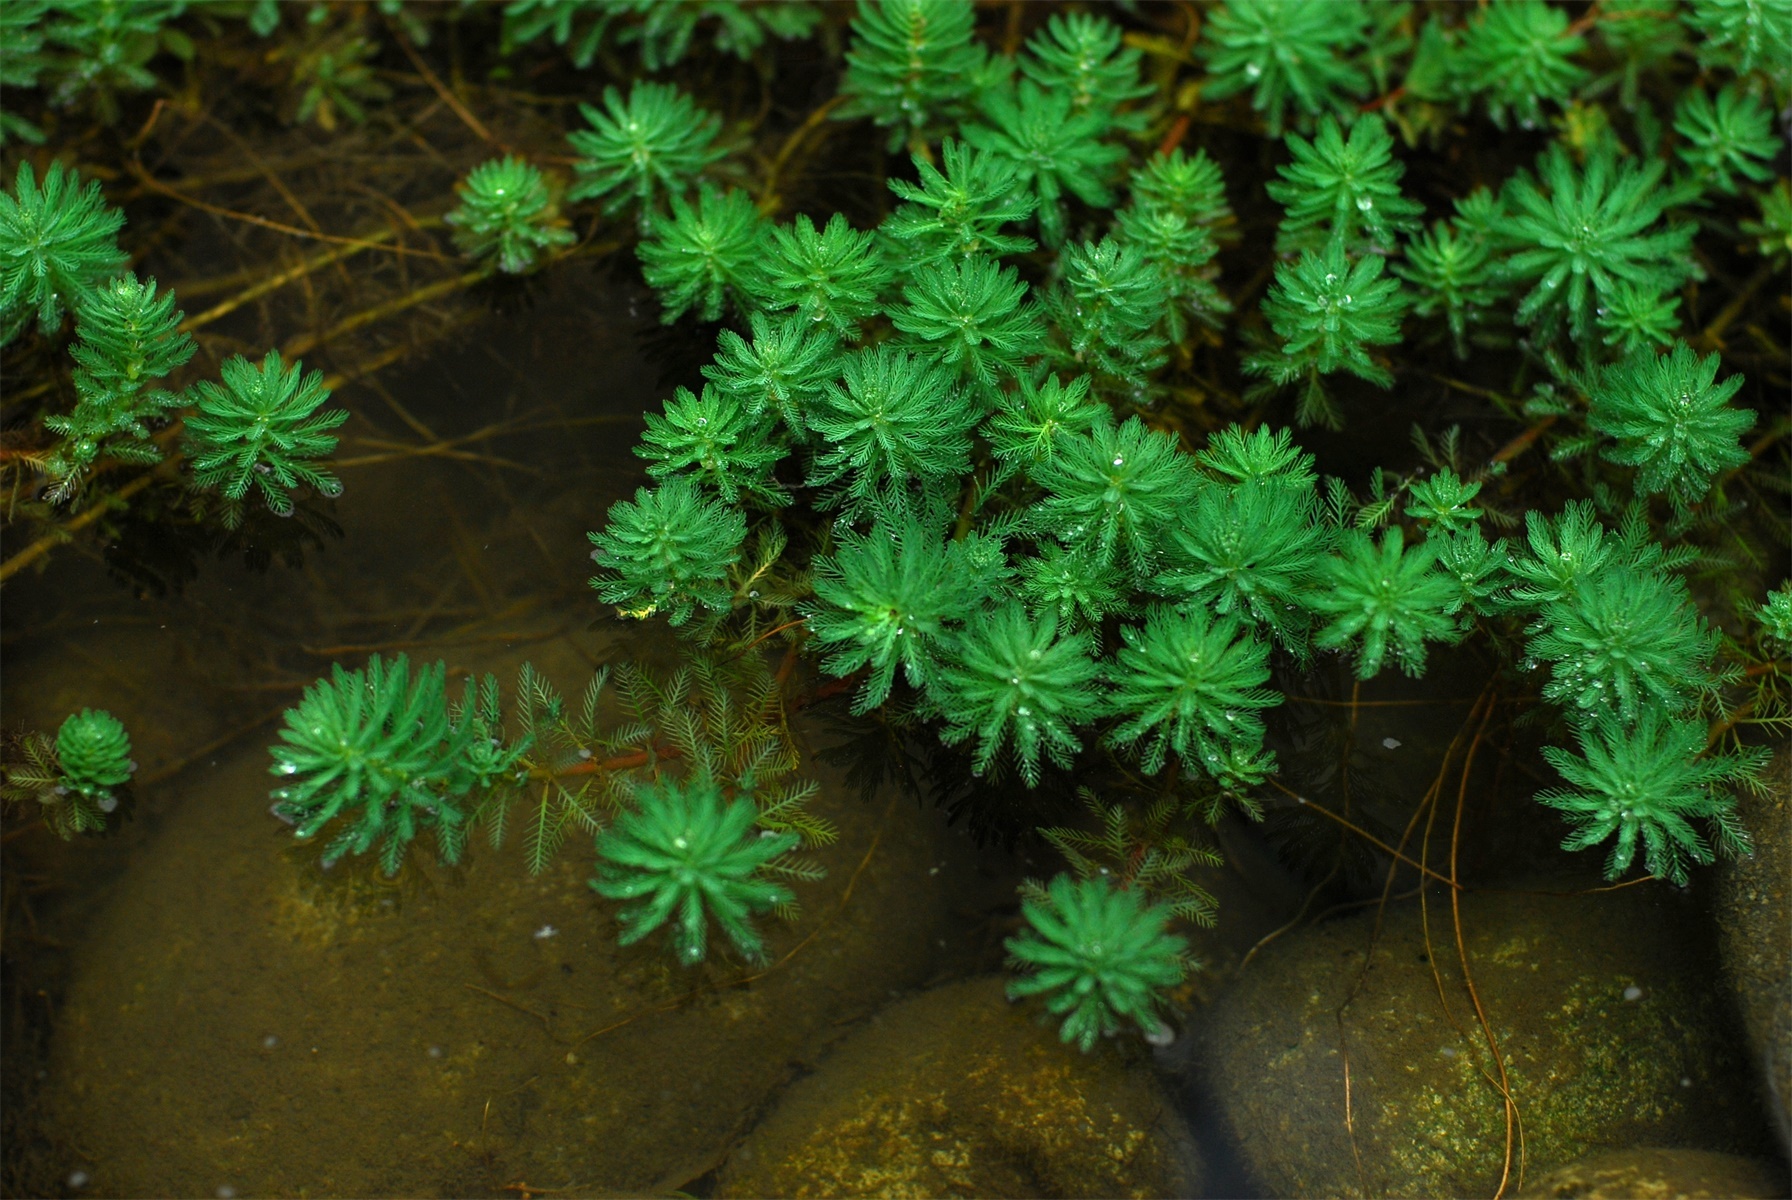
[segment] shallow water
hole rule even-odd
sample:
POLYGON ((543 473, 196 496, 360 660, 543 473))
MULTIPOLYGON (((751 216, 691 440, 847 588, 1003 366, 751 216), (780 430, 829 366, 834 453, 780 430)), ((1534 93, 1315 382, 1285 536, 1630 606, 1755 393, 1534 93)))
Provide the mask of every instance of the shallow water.
MULTIPOLYGON (((676 647, 661 629, 617 620, 586 588, 586 531, 645 478, 632 452, 643 408, 671 388, 648 357, 657 342, 628 286, 570 268, 554 272, 522 310, 489 313, 434 356, 346 390, 345 495, 327 511, 343 532, 305 548, 302 563, 252 570, 237 558, 202 562, 184 586, 157 593, 147 567, 173 561, 145 552, 123 587, 104 563, 70 548, 6 594, 7 722, 45 729, 79 706, 107 706, 131 729, 140 767, 132 811, 115 834, 66 846, 38 833, 8 844, 8 1188, 18 1195, 515 1195, 706 1194, 784 1094, 889 1002, 933 984, 999 971, 1019 878, 1056 869, 1044 852, 980 848, 936 811, 888 794, 868 803, 818 762, 806 768, 824 784, 817 810, 841 828, 841 841, 820 853, 828 879, 801 889, 802 915, 770 931, 771 971, 719 960, 686 972, 649 944, 620 949, 613 914, 588 892, 589 848, 575 839, 540 879, 527 876, 516 839, 497 851, 477 843, 462 868, 439 868, 418 853, 395 883, 352 861, 326 872, 268 811, 267 750, 282 711, 330 663, 397 651, 510 682, 525 659, 569 693, 598 665, 624 656, 667 661, 676 647), (355 466, 400 440, 452 450, 355 466), (500 421, 519 430, 456 442, 500 421)), ((1252 947, 1293 935, 1294 917, 1359 911, 1376 897, 1385 861, 1370 854, 1327 875, 1337 833, 1284 807, 1263 827, 1230 820, 1219 830, 1228 864, 1202 877, 1222 902, 1219 928, 1193 935, 1208 966, 1180 995, 1189 1035, 1159 1059, 1164 1085, 1202 1137, 1208 1194, 1238 1195, 1251 1185, 1213 1111, 1196 1053, 1201 1014, 1252 947)), ((1357 714, 1347 755, 1336 744, 1348 682, 1279 718, 1273 739, 1291 781, 1325 805, 1351 780, 1351 818, 1393 838, 1459 727, 1486 669, 1469 659, 1442 663, 1422 688, 1390 679, 1357 714)), ((1530 785, 1522 753, 1486 772, 1464 809, 1463 861, 1561 867, 1553 825, 1503 819, 1530 785)), ((827 740, 813 724, 798 725, 806 749, 827 740)), ((1332 1095, 1339 1081, 1315 1077, 1313 1095, 1332 1095)), ((1490 1003, 1543 1003, 1515 990, 1490 1003)), ((1130 1069, 1150 1069, 1134 1041, 1130 1069)))

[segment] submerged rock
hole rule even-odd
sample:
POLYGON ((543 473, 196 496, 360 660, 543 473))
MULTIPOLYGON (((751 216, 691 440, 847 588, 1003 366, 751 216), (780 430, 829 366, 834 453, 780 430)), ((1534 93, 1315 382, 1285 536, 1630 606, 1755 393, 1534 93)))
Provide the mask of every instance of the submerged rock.
POLYGON ((1770 787, 1764 795, 1741 794, 1741 812, 1756 846, 1750 857, 1720 866, 1714 908, 1724 972, 1734 992, 1755 1064, 1785 1153, 1792 1154, 1792 1029, 1792 747, 1781 746, 1766 774, 1770 787))
POLYGON ((1767 1200, 1792 1194, 1792 1183, 1784 1166, 1770 1161, 1705 1151, 1643 1147, 1598 1154, 1553 1172, 1529 1185, 1520 1194, 1520 1200, 1767 1200))
POLYGON ((1198 1195, 1198 1170, 1190 1137, 1160 1092, 1150 1064, 1139 1055, 1130 1062, 1109 1043, 1086 1055, 1059 1041, 1056 1024, 1041 1023, 1037 1007, 1006 1002, 1002 978, 979 978, 934 989, 886 1008, 834 1052, 813 1075, 798 1082, 727 1161, 720 1193, 729 1196, 972 1196, 985 1197, 1198 1195))
POLYGON ((1519 1182, 1521 1136, 1527 1176, 1615 1144, 1674 1144, 1748 1153, 1761 1151, 1766 1137, 1721 1015, 1726 1013, 1680 897, 1652 884, 1599 894, 1495 893, 1464 896, 1460 911, 1473 982, 1500 1050, 1494 1063, 1460 972, 1448 898, 1432 897, 1426 922, 1415 903, 1314 926, 1272 945, 1210 1010, 1201 1038, 1206 1099, 1264 1194, 1281 1196, 1492 1195, 1506 1172, 1508 1191, 1519 1182), (1511 1124, 1498 1087, 1503 1074, 1514 1102, 1511 1124))

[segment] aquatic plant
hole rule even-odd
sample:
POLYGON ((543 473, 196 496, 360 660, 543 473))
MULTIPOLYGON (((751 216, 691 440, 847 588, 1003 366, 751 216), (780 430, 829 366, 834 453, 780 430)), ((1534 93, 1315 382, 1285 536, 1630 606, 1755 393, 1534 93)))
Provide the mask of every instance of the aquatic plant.
POLYGON ((1381 248, 1394 246, 1397 236, 1414 230, 1423 206, 1405 197, 1398 186, 1405 167, 1392 157, 1393 139, 1381 117, 1369 113, 1349 123, 1347 138, 1334 117, 1321 118, 1316 136, 1310 141, 1292 132, 1285 140, 1293 161, 1277 169, 1281 179, 1267 184, 1268 195, 1287 209, 1280 227, 1280 244, 1286 247, 1317 247, 1332 239, 1354 246, 1360 239, 1381 248))
POLYGON ((1202 488, 1186 521, 1177 525, 1172 535, 1171 565, 1159 578, 1154 587, 1224 617, 1233 615, 1250 620, 1295 653, 1304 653, 1309 618, 1305 603, 1319 577, 1330 536, 1318 523, 1318 505, 1312 489, 1275 482, 1273 472, 1264 472, 1234 487, 1215 485, 1202 488))
POLYGON ((706 385, 698 397, 681 386, 666 403, 662 414, 645 414, 646 428, 636 452, 650 462, 648 473, 659 480, 682 471, 710 485, 724 502, 734 505, 747 496, 774 505, 789 503, 789 495, 772 476, 772 468, 788 454, 788 447, 769 439, 768 421, 751 413, 739 395, 706 385))
POLYGON ((1105 110, 1076 107, 1074 94, 1068 89, 1044 89, 1030 80, 985 91, 980 103, 982 121, 964 126, 963 135, 968 143, 1014 165, 1016 184, 1032 195, 1042 241, 1052 249, 1064 244, 1068 217, 1063 199, 1067 193, 1092 206, 1111 206, 1114 198, 1107 184, 1127 155, 1123 147, 1098 140, 1110 129, 1105 110))
POLYGON ((1010 998, 1044 995, 1047 1011, 1063 1017, 1060 1038, 1088 1052, 1098 1038, 1118 1032, 1123 1021, 1131 1021, 1149 1036, 1162 1035, 1161 992, 1183 980, 1188 968, 1185 940, 1167 933, 1168 909, 1146 903, 1134 889, 1117 888, 1101 875, 1078 880, 1061 874, 1046 887, 1023 893, 1022 913, 1030 928, 1004 942, 1014 966, 1023 973, 1007 985, 1010 998))
POLYGON ((590 886, 606 898, 632 902, 619 911, 622 945, 631 945, 672 921, 671 939, 679 960, 689 967, 704 960, 708 952, 708 925, 713 920, 740 955, 753 962, 765 961, 764 943, 749 918, 788 903, 793 896, 787 887, 761 876, 765 870, 799 843, 797 833, 754 832, 755 808, 749 800, 725 801, 714 780, 699 778, 681 784, 663 783, 640 788, 633 803, 596 839, 599 873, 590 886))
POLYGON ((294 507, 289 489, 305 484, 326 496, 340 495, 341 484, 331 472, 314 462, 332 453, 338 439, 329 433, 349 418, 345 409, 318 411, 330 399, 320 371, 304 374, 299 361, 288 367, 277 351, 270 351, 258 365, 238 354, 221 365, 221 383, 201 380, 184 399, 196 410, 185 419, 187 450, 196 488, 218 489, 230 504, 224 521, 232 527, 241 521, 241 502, 253 482, 271 512, 287 516, 294 507))
POLYGON ((137 767, 130 757, 130 740, 122 723, 105 710, 82 709, 66 718, 58 730, 56 741, 56 755, 60 770, 60 785, 94 802, 103 811, 110 811, 111 790, 125 783, 137 767))
POLYGON ((634 500, 612 504, 604 530, 587 535, 595 548, 591 556, 606 573, 590 580, 601 598, 638 616, 662 611, 674 626, 688 621, 698 607, 718 611, 728 608, 734 594, 728 584, 728 570, 739 557, 746 534, 745 521, 739 510, 705 497, 691 479, 675 475, 655 489, 638 489, 634 500))
POLYGON ((1138 110, 1126 111, 1125 106, 1154 94, 1155 89, 1139 79, 1142 53, 1138 48, 1123 47, 1123 30, 1105 17, 1084 13, 1052 14, 1043 28, 1027 40, 1027 54, 1018 61, 1023 74, 1049 93, 1068 95, 1073 112, 1098 114, 1115 128, 1132 131, 1143 127, 1148 114, 1138 110))
POLYGON ((1645 708, 1633 724, 1602 712, 1577 734, 1581 754, 1546 746, 1542 754, 1569 785, 1538 792, 1537 801, 1563 812, 1575 828, 1562 845, 1569 850, 1593 848, 1616 836, 1605 863, 1605 878, 1616 881, 1632 864, 1640 844, 1649 873, 1684 887, 1689 864, 1713 862, 1713 852, 1690 821, 1707 820, 1733 852, 1746 849, 1748 843, 1725 785, 1751 782, 1768 759, 1760 747, 1740 755, 1706 753, 1703 723, 1670 717, 1657 708, 1645 708))
POLYGON ((551 187, 538 168, 512 155, 476 166, 460 185, 460 204, 443 219, 455 229, 455 243, 462 253, 475 260, 495 257, 499 271, 519 275, 535 268, 539 253, 575 243, 576 235, 561 224, 551 187))
POLYGON ((1420 317, 1443 315, 1458 359, 1468 357, 1470 329, 1485 323, 1502 296, 1495 279, 1495 261, 1488 239, 1463 232, 1452 222, 1438 221, 1428 230, 1415 233, 1405 246, 1405 261, 1395 266, 1396 273, 1414 286, 1413 312, 1420 317))
POLYGON ((1393 374, 1370 356, 1369 347, 1398 342, 1401 319, 1408 301, 1397 278, 1384 277, 1384 259, 1371 253, 1351 263, 1340 240, 1332 239, 1321 251, 1305 250, 1297 261, 1277 268, 1273 285, 1263 304, 1263 312, 1281 342, 1278 348, 1255 352, 1244 361, 1247 373, 1264 376, 1276 387, 1306 382, 1295 414, 1299 423, 1340 427, 1343 419, 1323 388, 1320 377, 1342 371, 1385 388, 1393 386, 1393 374))
POLYGON ((604 212, 613 214, 632 204, 639 207, 643 227, 662 196, 682 196, 704 170, 723 156, 726 150, 713 144, 720 129, 718 118, 698 108, 691 98, 672 86, 642 81, 632 85, 626 101, 613 86, 603 90, 603 111, 584 103, 578 109, 590 128, 569 133, 568 140, 579 156, 574 163, 576 178, 567 195, 569 200, 602 199, 604 212))
POLYGON ((1640 352, 1601 370, 1589 384, 1588 426, 1596 433, 1613 441, 1600 451, 1609 461, 1636 468, 1635 489, 1640 496, 1666 492, 1678 507, 1703 499, 1717 474, 1749 462, 1749 454, 1738 441, 1755 423, 1756 414, 1731 407, 1730 401, 1743 384, 1740 375, 1718 382, 1719 356, 1701 356, 1679 341, 1667 355, 1640 352))
POLYGON ((1503 273, 1516 282, 1533 284, 1513 314, 1520 323, 1538 325, 1546 333, 1565 322, 1569 335, 1578 341, 1591 337, 1595 308, 1610 301, 1620 282, 1662 293, 1678 287, 1698 271, 1686 251, 1696 233, 1692 224, 1660 224, 1669 196, 1661 186, 1666 166, 1660 159, 1620 162, 1610 141, 1599 142, 1578 170, 1562 145, 1552 145, 1541 158, 1537 177, 1521 172, 1504 189, 1505 214, 1495 220, 1493 229, 1516 248, 1504 260, 1503 273))
POLYGON ((1055 455, 1034 464, 1030 475, 1047 495, 1033 510, 1032 523, 1039 532, 1074 547, 1085 547, 1102 566, 1117 560, 1141 575, 1161 551, 1176 517, 1193 500, 1199 480, 1169 434, 1151 429, 1135 417, 1119 425, 1098 422, 1085 433, 1065 434, 1055 455))
POLYGON ((43 426, 63 439, 48 462, 48 472, 57 482, 50 495, 59 501, 76 492, 85 474, 102 454, 126 462, 158 462, 164 453, 152 439, 148 422, 167 416, 182 403, 180 396, 150 385, 186 363, 197 349, 191 337, 180 328, 183 318, 170 291, 157 296, 155 280, 144 282, 125 274, 96 289, 77 309, 77 340, 69 352, 77 365, 73 378, 77 400, 71 413, 46 417, 43 426))
POLYGON ((77 175, 55 160, 46 171, 40 185, 31 163, 20 163, 11 193, 0 192, 0 345, 12 340, 35 315, 40 332, 49 334, 59 326, 66 306, 73 306, 92 294, 97 285, 121 272, 128 260, 116 242, 124 215, 105 204, 97 180, 81 186, 77 175))
POLYGON ((1138 747, 1141 767, 1152 775, 1162 769, 1167 754, 1173 751, 1185 768, 1216 776, 1225 773, 1225 764, 1258 754, 1265 729, 1257 711, 1280 703, 1284 697, 1261 686, 1269 680, 1268 647, 1255 639, 1237 617, 1214 618, 1202 607, 1159 608, 1149 612, 1144 627, 1121 626, 1122 642, 1112 675, 1111 711, 1124 719, 1109 735, 1113 744, 1138 747))
POLYGON ((1170 292, 1165 277, 1137 246, 1106 237, 1099 242, 1068 246, 1059 259, 1063 274, 1059 287, 1048 296, 1046 310, 1058 332, 1048 351, 1053 362, 1065 371, 1089 371, 1103 390, 1143 392, 1147 375, 1165 362, 1168 342, 1166 321, 1170 292))
POLYGON ((4 755, 0 757, 0 801, 9 806, 29 805, 45 826, 63 840, 105 829, 108 815, 119 808, 120 791, 137 768, 131 757, 129 736, 121 722, 103 710, 84 709, 65 718, 54 738, 36 731, 4 739, 4 755))
POLYGON ((880 251, 876 231, 853 229, 843 214, 835 213, 820 231, 806 214, 799 214, 790 225, 771 227, 761 300, 770 310, 793 309, 813 323, 824 324, 836 335, 856 340, 860 322, 879 311, 879 295, 888 288, 896 271, 880 251))
POLYGON ((1281 136, 1290 106, 1295 110, 1295 123, 1302 126, 1321 114, 1338 111, 1367 91, 1371 80, 1350 56, 1364 42, 1367 22, 1364 6, 1356 0, 1228 0, 1212 11, 1197 49, 1208 67, 1204 96, 1216 100, 1250 90, 1252 107, 1264 115, 1270 136, 1281 136))
POLYGON ((889 151, 905 146, 917 153, 944 125, 962 115, 969 99, 975 95, 988 55, 973 38, 974 16, 970 0, 860 0, 851 28, 852 42, 846 53, 846 70, 839 89, 846 101, 835 114, 840 119, 867 117, 890 130, 889 151))
POLYGON ((1676 107, 1674 128, 1683 140, 1675 153, 1704 187, 1735 196, 1743 179, 1760 183, 1773 177, 1771 162, 1778 152, 1780 142, 1774 137, 1772 115, 1759 99, 1733 83, 1719 90, 1714 101, 1704 90, 1690 90, 1676 107))
POLYGON ((738 189, 719 190, 707 182, 701 184, 695 206, 676 193, 670 197, 670 213, 652 215, 647 222, 648 235, 637 248, 646 281, 658 293, 662 307, 661 322, 669 324, 693 309, 702 321, 718 321, 728 301, 747 311, 752 306, 745 298, 762 293, 762 251, 766 225, 750 199, 738 189))
POLYGON ((756 312, 749 317, 750 342, 731 330, 720 331, 713 363, 702 367, 702 373, 722 394, 738 399, 753 418, 767 411, 775 412, 794 435, 805 436, 808 428, 808 415, 828 384, 840 374, 842 350, 830 331, 817 328, 817 321, 790 314, 775 319, 756 312))
POLYGON ((928 682, 928 701, 944 720, 941 741, 950 746, 976 735, 974 771, 986 772, 1004 749, 1010 747, 1022 778, 1031 786, 1039 782, 1041 757, 1065 767, 1080 744, 1070 729, 1086 723, 1102 709, 1102 698, 1094 686, 1100 675, 1088 638, 1076 630, 1061 630, 1057 613, 1049 608, 1033 616, 1018 601, 973 613, 960 633, 950 639, 944 663, 928 682))
POLYGON ((1529 129, 1545 122, 1544 103, 1565 104, 1589 75, 1574 59, 1586 46, 1584 38, 1570 31, 1568 13, 1541 0, 1515 0, 1478 9, 1451 55, 1450 71, 1461 94, 1481 98, 1494 124, 1503 129, 1510 118, 1529 129))
POLYGON ((297 707, 287 710, 280 742, 269 749, 275 762, 269 771, 286 781, 274 791, 275 812, 293 825, 297 838, 312 839, 340 818, 343 825, 324 847, 325 862, 378 847, 381 867, 389 875, 396 872, 413 840, 424 832, 432 833, 442 862, 458 862, 467 835, 467 793, 505 770, 523 750, 519 746, 494 758, 474 745, 483 733, 488 746, 490 730, 466 716, 452 720, 445 690, 445 666, 440 661, 413 674, 403 654, 389 661, 374 655, 364 668, 351 671, 336 663, 330 677, 308 687, 297 707))
POLYGON ((1427 642, 1455 642, 1462 634, 1453 616, 1461 600, 1450 580, 1435 568, 1437 551, 1430 541, 1407 550, 1401 526, 1387 528, 1378 547, 1365 533, 1352 529, 1342 536, 1339 556, 1327 561, 1323 580, 1326 586, 1310 594, 1307 605, 1331 621, 1315 635, 1315 644, 1324 649, 1352 649, 1356 662, 1357 678, 1370 679, 1379 672, 1390 649, 1403 672, 1414 677, 1423 674, 1427 642))
POLYGON ((1001 255, 1027 252, 1035 245, 1030 239, 1001 233, 1001 227, 1027 219, 1037 206, 1037 195, 1018 186, 1018 171, 1012 162, 948 137, 941 150, 944 172, 918 156, 914 159, 920 185, 900 179, 889 179, 889 189, 905 202, 890 214, 879 228, 901 248, 899 258, 918 266, 943 258, 980 254, 1001 255))
POLYGON ((1413 503, 1406 507, 1405 514, 1419 522, 1427 530, 1446 534, 1463 533, 1473 528, 1484 510, 1470 506, 1483 486, 1480 482, 1463 481, 1454 470, 1444 466, 1428 478, 1413 483, 1407 491, 1413 503))
POLYGON ((1003 382, 1020 374, 1022 362, 1042 349, 1047 331, 1038 307, 1027 301, 1027 285, 1019 280, 1018 272, 977 256, 954 262, 943 262, 918 269, 903 290, 904 304, 890 308, 890 322, 906 336, 899 344, 954 368, 985 396, 998 395, 1003 382))

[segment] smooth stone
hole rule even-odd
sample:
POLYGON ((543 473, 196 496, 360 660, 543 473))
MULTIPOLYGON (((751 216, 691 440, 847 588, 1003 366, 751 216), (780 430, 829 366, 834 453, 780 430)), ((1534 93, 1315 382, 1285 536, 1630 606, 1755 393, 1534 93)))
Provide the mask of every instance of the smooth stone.
POLYGON ((1087 1055, 1063 1043, 1036 1003, 1009 1003, 1001 977, 982 977, 943 986, 892 1004, 844 1042, 811 1075, 795 1084, 725 1164, 718 1194, 725 1196, 895 1196, 902 1197, 1169 1196, 1199 1194, 1200 1172, 1192 1140, 1164 1095, 1146 1055, 1117 1043, 1102 1043, 1087 1055))
POLYGON ((1782 745, 1765 774, 1769 787, 1765 794, 1739 793, 1739 808, 1755 844, 1753 853, 1744 859, 1723 863, 1718 870, 1713 909, 1723 967, 1742 1016, 1752 1060, 1761 1079, 1768 1107, 1778 1131, 1783 1153, 1792 1154, 1792 1020, 1792 746, 1782 745))
POLYGON ((1772 1200, 1792 1194, 1792 1181, 1784 1165, 1766 1160, 1698 1150, 1643 1147, 1600 1153, 1560 1169, 1526 1186, 1519 1200, 1772 1200))
MULTIPOLYGON (((1431 894, 1429 955, 1416 902, 1315 925, 1272 944, 1208 1012, 1196 1057, 1203 1096, 1261 1194, 1279 1196, 1461 1196, 1494 1194, 1507 1168, 1508 1125, 1494 1067, 1460 972, 1448 898, 1431 894)), ((1474 985, 1495 1033, 1517 1109, 1507 1190, 1519 1183, 1519 1133, 1531 1176, 1616 1144, 1673 1144, 1757 1154, 1768 1142, 1752 1097, 1736 1085, 1743 1067, 1722 1023, 1726 1011, 1683 896, 1650 883, 1607 893, 1553 896, 1541 893, 1583 891, 1572 886, 1463 896, 1460 908, 1474 985)))

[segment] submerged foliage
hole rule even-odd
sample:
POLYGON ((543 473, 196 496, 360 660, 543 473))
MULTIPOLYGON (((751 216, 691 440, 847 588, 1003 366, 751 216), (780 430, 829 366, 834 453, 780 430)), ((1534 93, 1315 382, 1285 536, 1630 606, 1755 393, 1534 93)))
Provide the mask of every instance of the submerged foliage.
POLYGON ((271 512, 286 516, 294 509, 290 489, 304 484, 327 496, 340 495, 341 484, 331 472, 315 462, 333 452, 338 439, 329 432, 349 418, 345 409, 318 411, 330 397, 319 371, 304 375, 301 362, 287 367, 278 352, 270 351, 259 365, 238 354, 221 365, 221 383, 201 381, 187 399, 194 409, 185 426, 194 484, 200 488, 216 488, 233 505, 226 523, 240 522, 240 504, 253 482, 271 512))
POLYGON ((464 254, 476 260, 495 257, 499 270, 515 275, 534 269, 539 253, 574 243, 577 235, 562 226, 550 185, 537 167, 512 156, 481 163, 465 178, 460 190, 460 204, 443 219, 456 229, 455 242, 464 254))
POLYGON ((755 806, 748 800, 725 801, 713 780, 699 778, 682 784, 665 783, 641 788, 634 801, 596 841, 600 872, 590 885, 606 898, 634 902, 620 910, 621 944, 630 945, 672 921, 672 943, 680 961, 689 967, 704 960, 708 952, 708 925, 713 920, 740 954, 753 963, 765 961, 764 942, 752 925, 751 916, 789 903, 790 889, 761 876, 766 867, 798 845, 796 833, 755 832, 755 806))
POLYGON ((1115 887, 1101 876, 1077 880, 1060 874, 1046 887, 1023 899, 1022 912, 1030 928, 1004 943, 1015 966, 1024 972, 1007 986, 1010 997, 1043 995, 1049 1012, 1062 1017, 1061 1038, 1088 1052, 1099 1038, 1119 1031, 1122 1021, 1131 1021, 1148 1035, 1160 1034, 1164 1027, 1159 1011, 1162 991, 1182 981, 1188 968, 1185 940, 1167 933, 1168 909, 1146 903, 1135 890, 1115 887))
POLYGON ((114 240, 124 221, 122 213, 104 203, 97 180, 80 187, 78 175, 53 161, 40 184, 30 163, 21 163, 11 193, 0 192, 0 345, 11 340, 35 317, 40 330, 48 334, 60 323, 65 307, 78 304, 94 292, 96 285, 120 272, 128 261, 114 240))

